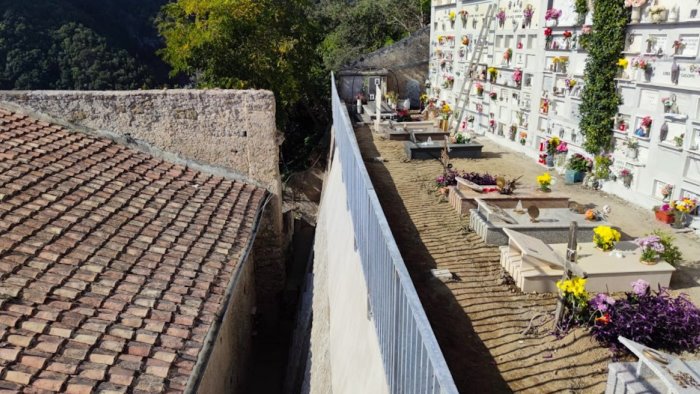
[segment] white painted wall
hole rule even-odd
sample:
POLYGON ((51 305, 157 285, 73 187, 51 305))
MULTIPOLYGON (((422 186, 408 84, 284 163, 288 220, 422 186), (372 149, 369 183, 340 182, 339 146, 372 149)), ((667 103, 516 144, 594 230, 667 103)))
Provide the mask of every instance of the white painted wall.
POLYGON ((345 187, 342 181, 342 168, 337 150, 324 186, 317 227, 314 251, 314 318, 311 339, 311 364, 309 392, 343 394, 367 393, 380 394, 389 392, 373 321, 368 318, 367 307, 367 289, 360 258, 354 246, 353 225, 347 206, 345 187))
MULTIPOLYGON (((479 64, 483 67, 493 66, 498 68, 501 76, 496 84, 485 83, 485 97, 478 98, 473 89, 467 113, 476 119, 467 129, 480 134, 487 133, 494 141, 537 157, 542 142, 555 134, 569 143, 571 153, 583 153, 581 146, 584 138, 578 127, 578 109, 580 99, 575 91, 554 96, 552 87, 561 86, 566 78, 575 79, 582 88, 587 52, 572 48, 566 51, 562 33, 567 30, 576 35, 581 35, 581 26, 574 26, 577 18, 573 10, 574 0, 433 0, 432 5, 430 60, 430 96, 445 100, 455 108, 457 94, 466 75, 468 62, 488 5, 494 3, 506 12, 506 21, 502 27, 495 20, 487 37, 489 44, 479 64), (549 3, 563 12, 558 25, 553 27, 554 41, 561 45, 559 49, 545 49, 544 27, 549 24, 543 19, 549 3), (532 75, 532 85, 518 87, 510 80, 515 67, 521 68, 525 77, 532 75), (553 72, 548 68, 555 56, 569 56, 569 66, 566 72, 553 72), (522 26, 522 8, 528 4, 533 5, 535 13, 530 27, 522 26), (508 130, 515 123, 518 128, 516 142, 508 139, 508 130), (503 62, 503 53, 508 48, 513 49, 513 58, 509 64, 503 62), (443 87, 445 77, 451 75, 456 79, 453 87, 443 87), (550 101, 548 114, 540 112, 541 99, 550 101), (462 23, 459 10, 468 11, 467 23, 462 23), (464 36, 470 37, 471 46, 463 46, 460 39, 464 36), (449 21, 450 10, 458 14, 454 24, 449 21), (493 100, 487 96, 490 91, 498 92, 499 99, 493 100), (493 133, 488 127, 491 117, 497 123, 493 133), (520 133, 527 133, 525 144, 519 145, 520 133)), ((603 189, 644 207, 650 207, 662 203, 658 191, 666 182, 675 186, 673 197, 700 197, 700 4, 680 0, 659 0, 659 4, 671 9, 677 7, 679 19, 659 24, 650 23, 649 8, 653 1, 648 1, 642 9, 641 23, 628 25, 628 47, 620 56, 628 59, 631 64, 618 84, 625 103, 619 108, 624 117, 630 119, 631 129, 625 133, 613 131, 616 143, 614 174, 626 167, 634 173, 632 188, 626 189, 620 181, 606 183, 603 189), (654 119, 650 139, 641 141, 638 161, 626 159, 622 143, 634 131, 636 120, 648 115, 654 119), (651 57, 655 70, 649 83, 631 67, 632 59, 646 52, 646 38, 654 36, 662 52, 651 57), (688 117, 674 120, 665 117, 661 99, 676 94, 680 112, 688 117), (672 43, 681 36, 688 45, 681 55, 675 56, 672 43), (672 84, 670 76, 671 65, 675 61, 681 68, 679 84, 672 84), (660 141, 660 130, 665 121, 669 127, 669 135, 665 142, 660 141), (674 147, 672 137, 685 133, 684 146, 674 147)), ((585 22, 590 25, 593 19, 589 13, 585 22)), ((670 11, 669 18, 675 18, 670 11)))

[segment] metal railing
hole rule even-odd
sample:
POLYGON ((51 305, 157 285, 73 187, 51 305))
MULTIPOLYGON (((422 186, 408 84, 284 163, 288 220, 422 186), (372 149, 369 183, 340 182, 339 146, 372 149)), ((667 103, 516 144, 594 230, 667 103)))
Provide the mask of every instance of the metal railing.
POLYGON ((361 258, 374 325, 378 336, 381 354, 388 384, 392 393, 458 393, 456 387, 395 241, 363 161, 346 106, 339 98, 334 77, 331 75, 334 136, 342 168, 342 177, 346 189, 349 208, 353 223, 356 247, 361 258))

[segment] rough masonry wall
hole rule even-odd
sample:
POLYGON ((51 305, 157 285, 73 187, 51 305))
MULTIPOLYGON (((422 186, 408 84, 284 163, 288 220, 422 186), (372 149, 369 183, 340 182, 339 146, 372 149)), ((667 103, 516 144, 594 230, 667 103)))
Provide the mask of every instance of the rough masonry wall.
MULTIPOLYGON (((177 158, 212 167, 202 170, 215 173, 220 169, 231 175, 238 175, 245 181, 267 188, 273 196, 266 209, 255 246, 256 259, 257 297, 261 314, 271 316, 275 321, 277 299, 284 286, 285 274, 283 247, 281 203, 282 188, 279 170, 279 137, 275 122, 275 100, 272 92, 249 90, 159 90, 155 91, 0 91, 0 106, 38 116, 68 127, 101 134, 127 137, 127 142, 135 139, 137 148, 152 147, 159 149, 166 160, 177 158)), ((156 157, 160 153, 151 151, 156 157)))
POLYGON ((419 92, 425 91, 425 82, 428 76, 429 68, 430 38, 430 28, 427 26, 412 35, 389 46, 365 55, 344 67, 347 70, 361 70, 373 68, 378 69, 385 68, 390 71, 387 79, 388 91, 398 91, 400 98, 410 97, 408 85, 417 83, 419 92))

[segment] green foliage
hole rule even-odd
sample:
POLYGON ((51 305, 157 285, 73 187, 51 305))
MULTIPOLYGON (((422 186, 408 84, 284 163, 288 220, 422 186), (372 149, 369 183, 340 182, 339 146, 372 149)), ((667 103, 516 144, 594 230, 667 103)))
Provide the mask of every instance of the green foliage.
POLYGON ((593 175, 598 179, 602 179, 604 180, 609 178, 611 174, 610 167, 613 163, 611 158, 605 155, 601 155, 594 158, 594 170, 593 175))
POLYGON ((681 250, 674 244, 674 237, 666 232, 659 230, 655 230, 653 234, 659 237, 664 248, 664 252, 660 253, 659 257, 663 260, 674 266, 683 261, 683 257, 681 250))
POLYGON ((326 27, 326 34, 318 49, 322 55, 324 65, 327 70, 337 70, 351 60, 358 58, 362 55, 392 44, 418 30, 428 23, 430 16, 430 0, 358 0, 351 3, 345 0, 320 0, 316 13, 316 17, 322 26, 326 27))
POLYGON ((98 2, 86 0, 37 0, 21 2, 9 0, 0 0, 0 84, 0 89, 134 89, 149 85, 153 80, 152 75, 159 75, 163 64, 152 55, 143 55, 153 52, 156 44, 155 30, 150 24, 150 19, 165 0, 138 1, 134 0, 106 0, 98 2))
POLYGON ((274 92, 277 103, 277 124, 286 133, 282 159, 294 166, 304 166, 303 160, 318 141, 328 123, 327 107, 329 76, 321 67, 322 62, 316 50, 321 36, 319 26, 309 17, 313 5, 306 0, 179 0, 165 5, 157 22, 158 29, 165 41, 165 47, 159 53, 173 68, 173 75, 184 74, 198 86, 238 89, 266 89, 274 92))
POLYGON ((624 6, 624 0, 608 0, 604 1, 595 1, 593 17, 593 31, 590 35, 586 46, 589 54, 585 72, 585 86, 582 96, 580 129, 586 138, 584 147, 589 153, 598 154, 611 148, 612 138, 613 120, 622 101, 616 89, 617 62, 620 54, 624 49, 625 31, 629 16, 629 12, 624 6))

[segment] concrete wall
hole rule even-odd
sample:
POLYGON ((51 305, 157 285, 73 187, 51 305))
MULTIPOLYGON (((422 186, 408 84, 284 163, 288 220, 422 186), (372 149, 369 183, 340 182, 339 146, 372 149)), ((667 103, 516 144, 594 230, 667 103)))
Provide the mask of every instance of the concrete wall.
POLYGON ((197 390, 198 394, 221 393, 241 393, 245 382, 252 346, 251 336, 253 327, 253 317, 252 313, 255 303, 255 296, 254 263, 253 258, 249 257, 242 267, 229 304, 222 321, 218 335, 213 343, 213 349, 197 390))
MULTIPOLYGON (((343 70, 387 69, 390 73, 387 77, 387 90, 397 92, 400 98, 408 98, 410 89, 408 86, 410 81, 417 85, 419 95, 425 88, 425 82, 428 76, 429 68, 430 40, 430 28, 427 26, 408 37, 392 45, 367 54, 343 67, 343 70)), ((354 85, 361 85, 361 80, 354 85)), ((350 99, 356 95, 353 94, 350 99)))
POLYGON ((342 181, 341 164, 336 151, 331 169, 324 185, 314 248, 313 321, 311 336, 311 359, 309 365, 310 370, 302 391, 306 393, 366 393, 381 394, 389 391, 381 358, 378 340, 372 320, 368 317, 367 308, 368 303, 366 287, 360 257, 355 249, 352 221, 347 205, 345 186, 342 181))
POLYGON ((255 246, 256 259, 257 293, 262 318, 274 323, 276 319, 278 299, 285 282, 284 241, 281 207, 282 186, 279 170, 279 146, 281 139, 275 124, 275 101, 273 93, 268 91, 242 90, 160 90, 156 91, 0 91, 0 106, 14 108, 71 128, 109 136, 126 137, 126 143, 172 162, 181 159, 188 165, 204 164, 207 172, 237 175, 245 181, 264 187, 272 193, 272 199, 266 209, 255 246))

